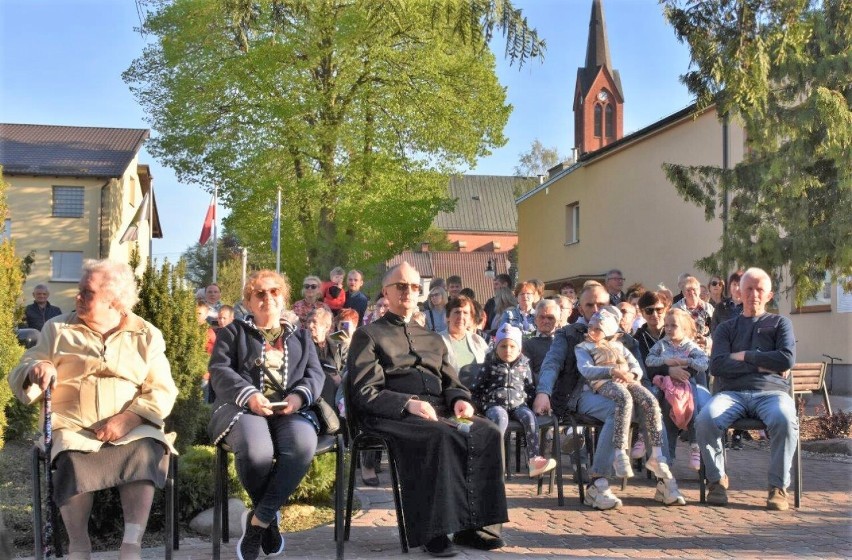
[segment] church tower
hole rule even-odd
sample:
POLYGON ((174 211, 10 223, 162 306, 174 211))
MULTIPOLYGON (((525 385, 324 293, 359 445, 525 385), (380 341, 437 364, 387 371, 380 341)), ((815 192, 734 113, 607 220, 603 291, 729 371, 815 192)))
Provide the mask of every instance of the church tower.
POLYGON ((573 105, 575 125, 575 146, 578 156, 601 148, 623 137, 623 109, 624 99, 619 72, 613 69, 610 57, 602 5, 602 0, 593 0, 589 28, 585 66, 578 69, 573 105))

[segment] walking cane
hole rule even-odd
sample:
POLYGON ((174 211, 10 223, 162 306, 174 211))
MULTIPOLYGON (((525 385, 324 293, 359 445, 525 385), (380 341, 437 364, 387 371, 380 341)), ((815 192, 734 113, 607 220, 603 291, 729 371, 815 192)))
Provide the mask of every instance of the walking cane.
MULTIPOLYGON (((49 385, 44 392, 44 454, 46 485, 47 490, 46 505, 46 510, 47 514, 44 518, 42 541, 42 548, 43 558, 49 560, 53 558, 53 518, 54 504, 51 463, 52 447, 52 419, 51 386, 49 385)), ((33 482, 37 484, 38 480, 33 482)))

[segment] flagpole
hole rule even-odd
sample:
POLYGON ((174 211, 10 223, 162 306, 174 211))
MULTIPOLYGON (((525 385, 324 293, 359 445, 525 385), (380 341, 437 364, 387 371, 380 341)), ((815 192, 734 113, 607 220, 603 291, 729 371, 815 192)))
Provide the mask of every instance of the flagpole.
POLYGON ((281 190, 279 186, 277 193, 276 218, 277 230, 275 233, 277 241, 276 246, 276 272, 280 274, 281 241, 280 235, 280 231, 281 195, 281 190))
POLYGON ((212 229, 213 233, 213 259, 212 282, 217 283, 217 248, 218 244, 217 239, 217 227, 216 210, 218 202, 218 183, 214 183, 214 188, 213 205, 214 207, 212 229))
POLYGON ((153 217, 154 195, 153 177, 151 179, 149 185, 150 203, 148 209, 149 242, 149 253, 148 258, 149 262, 149 266, 153 267, 153 217))

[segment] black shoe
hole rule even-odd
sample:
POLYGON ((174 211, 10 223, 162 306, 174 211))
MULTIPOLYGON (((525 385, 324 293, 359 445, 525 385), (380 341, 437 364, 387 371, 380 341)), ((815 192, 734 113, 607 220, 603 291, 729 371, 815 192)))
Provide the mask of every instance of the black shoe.
POLYGON ((362 475, 362 481, 364 485, 372 487, 378 487, 380 483, 380 481, 378 477, 364 478, 362 475))
POLYGON ((453 545, 453 544, 446 535, 441 535, 430 540, 423 546, 423 550, 435 557, 450 557, 458 555, 458 550, 453 545))
POLYGON ((260 554, 261 542, 265 528, 250 524, 253 517, 253 511, 248 510, 243 513, 242 523, 243 527, 243 533, 236 546, 236 554, 238 560, 256 560, 260 554))
POLYGON ((279 556, 284 553, 285 547, 285 540, 279 529, 280 517, 280 513, 276 513, 276 517, 263 532, 261 542, 261 548, 264 554, 271 557, 279 556))
POLYGON ((731 449, 737 450, 741 450, 744 448, 743 443, 743 437, 741 432, 738 431, 733 434, 731 444, 731 449))
POLYGON ((505 546, 505 542, 501 537, 490 532, 484 529, 472 529, 455 533, 453 537, 453 542, 461 546, 465 546, 481 550, 493 550, 501 548, 505 546))

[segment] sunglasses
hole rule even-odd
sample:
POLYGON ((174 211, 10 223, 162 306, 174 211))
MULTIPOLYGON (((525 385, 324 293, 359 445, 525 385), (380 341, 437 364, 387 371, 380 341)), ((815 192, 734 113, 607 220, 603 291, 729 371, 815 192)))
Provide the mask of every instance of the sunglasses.
POLYGON ((441 297, 441 294, 439 293, 433 293, 428 296, 430 297, 441 297))
POLYGON ((405 292, 407 289, 413 293, 418 293, 422 290, 420 284, 412 283, 396 282, 398 283, 391 283, 384 287, 394 286, 398 290, 401 292, 405 292))
POLYGON ((710 285, 714 287, 717 286, 721 285, 721 282, 716 280, 714 280, 710 282, 710 285))
POLYGON ((666 307, 658 307, 648 306, 650 307, 645 307, 643 310, 644 313, 649 315, 654 314, 660 314, 664 312, 665 308, 666 307))
POLYGON ((278 297, 281 293, 280 288, 274 287, 267 290, 259 290, 255 291, 253 295, 258 299, 261 300, 265 299, 268 295, 274 298, 278 297))
POLYGON ((303 288, 306 289, 318 289, 319 286, 315 284, 303 284, 303 288))

